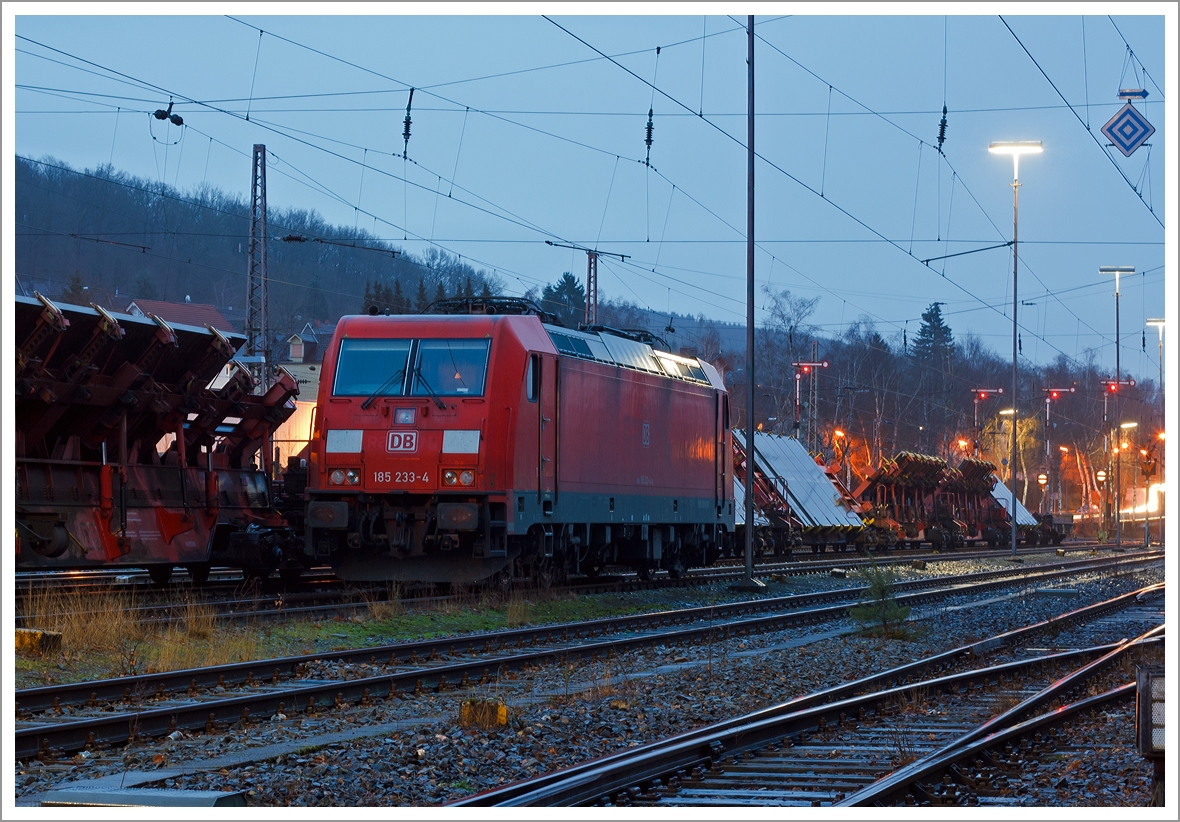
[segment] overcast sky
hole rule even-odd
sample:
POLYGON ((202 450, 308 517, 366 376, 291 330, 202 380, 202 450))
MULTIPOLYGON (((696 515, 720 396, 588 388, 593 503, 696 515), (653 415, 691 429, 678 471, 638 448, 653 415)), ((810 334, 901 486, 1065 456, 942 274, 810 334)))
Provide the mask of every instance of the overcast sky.
MULTIPOLYGON (((548 246, 546 239, 628 256, 600 258, 600 293, 659 310, 743 322, 745 305, 747 43, 744 17, 727 18, 728 5, 707 16, 671 16, 672 6, 648 6, 654 16, 618 16, 616 6, 578 17, 559 5, 516 7, 517 16, 467 16, 475 7, 361 7, 362 16, 314 5, 327 16, 275 16, 276 6, 189 6, 198 16, 141 16, 170 6, 127 6, 134 15, 71 16, 55 6, 5 4, 5 122, 6 157, 55 158, 81 170, 104 165, 187 190, 208 183, 248 199, 251 145, 267 145, 269 205, 313 209, 334 223, 359 226, 418 254, 433 245, 497 274, 516 293, 585 269, 585 253, 548 246), (184 127, 149 117, 172 100, 184 127), (402 135, 410 86, 414 88, 408 147, 402 135), (649 106, 654 112, 650 160, 644 140, 649 106)), ((860 16, 867 6, 805 7, 803 15, 761 14, 756 17, 756 283, 820 300, 812 320, 828 335, 866 314, 884 336, 916 333, 923 310, 938 300, 955 334, 975 333, 1004 357, 1011 353, 1012 259, 1008 247, 922 262, 1004 243, 1012 236, 1012 163, 987 151, 990 140, 1041 140, 1045 153, 1021 162, 1019 316, 1024 357, 1036 363, 1093 353, 1113 372, 1114 284, 1098 266, 1131 265, 1138 273, 1122 280, 1123 369, 1149 377, 1158 369, 1154 328, 1141 352, 1143 320, 1164 314, 1164 263, 1175 264, 1175 245, 1165 246, 1166 203, 1176 203, 1163 169, 1172 110, 1167 110, 1165 32, 1177 29, 1174 4, 1108 5, 1038 7, 1052 16, 1004 15, 923 4, 920 16, 860 16), (1125 159, 1098 131, 1122 106, 1119 88, 1147 89, 1140 111, 1157 129, 1148 146, 1125 159), (937 148, 943 104, 949 109, 942 156, 937 148)), ((11 209, 5 208, 5 237, 14 230, 11 209)))

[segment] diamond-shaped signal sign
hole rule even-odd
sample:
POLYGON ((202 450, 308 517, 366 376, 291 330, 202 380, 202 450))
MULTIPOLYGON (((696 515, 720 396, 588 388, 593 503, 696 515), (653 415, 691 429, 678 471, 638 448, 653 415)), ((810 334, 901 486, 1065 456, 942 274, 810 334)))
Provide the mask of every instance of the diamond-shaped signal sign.
POLYGON ((1112 144, 1128 157, 1141 146, 1154 134, 1155 129, 1129 101, 1109 122, 1102 127, 1101 132, 1110 139, 1112 144))

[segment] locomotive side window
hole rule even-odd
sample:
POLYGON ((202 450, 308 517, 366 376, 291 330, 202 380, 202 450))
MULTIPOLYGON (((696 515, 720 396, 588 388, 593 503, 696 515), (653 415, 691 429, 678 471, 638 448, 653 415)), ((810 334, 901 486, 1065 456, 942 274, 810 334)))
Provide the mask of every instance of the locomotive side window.
POLYGON ((540 365, 539 360, 539 355, 535 354, 531 354, 528 361, 526 375, 526 397, 529 402, 536 402, 539 392, 540 365))
POLYGON ((414 372, 414 379, 411 394, 415 396, 483 396, 490 343, 489 339, 467 339, 435 340, 425 339, 420 342, 414 372))
POLYGON ((371 396, 379 392, 384 395, 399 396, 404 394, 404 380, 411 341, 404 339, 344 339, 341 343, 333 391, 335 396, 371 396))

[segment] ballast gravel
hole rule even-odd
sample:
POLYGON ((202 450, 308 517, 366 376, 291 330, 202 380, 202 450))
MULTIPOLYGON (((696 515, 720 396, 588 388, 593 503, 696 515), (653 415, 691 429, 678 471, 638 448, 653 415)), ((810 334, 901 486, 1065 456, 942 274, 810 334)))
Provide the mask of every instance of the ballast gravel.
MULTIPOLYGON (((852 635, 853 625, 845 621, 683 647, 656 646, 595 663, 572 663, 517 674, 483 687, 383 700, 371 706, 326 710, 313 716, 275 716, 214 734, 181 735, 55 763, 18 762, 15 783, 18 805, 64 783, 128 773, 142 787, 245 792, 248 806, 431 806, 741 714, 1026 625, 1163 580, 1163 567, 1071 578, 1063 595, 991 593, 914 609, 910 617, 919 629, 917 639, 884 641, 852 635), (508 705, 509 725, 491 730, 458 726, 461 703, 472 698, 496 699, 508 705)), ((1094 806, 1147 807, 1151 796, 1151 767, 1134 749, 1132 704, 1075 724, 1069 734, 1087 753, 1045 761, 1008 799, 1016 805, 1043 807, 1094 806)), ((994 562, 940 563, 939 574, 995 569, 994 562)), ((363 675, 363 666, 322 665, 319 677, 363 675)), ((788 590, 772 588, 771 595, 800 592, 802 585, 795 579, 788 590)), ((816 588, 838 587, 833 579, 814 577, 816 588)), ((899 578, 924 575, 907 569, 899 578)))

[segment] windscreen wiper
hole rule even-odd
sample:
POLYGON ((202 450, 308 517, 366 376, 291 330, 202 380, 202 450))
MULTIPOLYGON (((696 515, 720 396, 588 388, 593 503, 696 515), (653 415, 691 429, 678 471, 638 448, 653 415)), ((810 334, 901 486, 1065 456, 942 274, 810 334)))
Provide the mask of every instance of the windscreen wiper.
POLYGON ((421 372, 420 367, 415 367, 415 375, 425 388, 431 398, 440 410, 446 410, 446 404, 441 400, 439 396, 430 385, 421 372))
POLYGON ((391 387, 404 378, 406 369, 402 368, 392 375, 383 383, 362 403, 360 407, 367 410, 377 398, 391 387))

